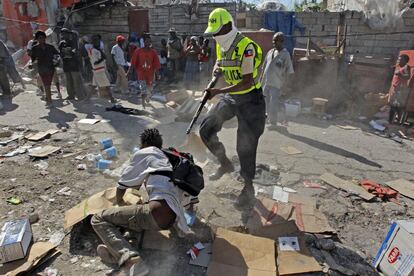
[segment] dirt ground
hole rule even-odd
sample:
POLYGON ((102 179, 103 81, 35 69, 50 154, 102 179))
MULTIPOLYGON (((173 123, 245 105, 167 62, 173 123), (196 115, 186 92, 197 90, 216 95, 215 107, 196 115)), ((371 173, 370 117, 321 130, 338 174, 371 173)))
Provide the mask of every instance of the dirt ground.
MULTIPOLYGON (((41 146, 54 145, 61 147, 61 151, 44 159, 31 159, 27 153, 0 159, 0 212, 1 224, 10 219, 26 216, 39 220, 32 224, 34 241, 48 240, 54 233, 65 233, 65 237, 59 247, 61 254, 44 264, 30 275, 36 275, 47 267, 56 268, 60 275, 106 275, 113 269, 100 261, 96 256, 96 247, 98 240, 87 220, 77 225, 70 231, 63 231, 64 213, 83 199, 95 193, 116 185, 116 180, 102 173, 76 169, 78 165, 86 163, 86 159, 76 160, 78 156, 99 152, 99 140, 105 137, 111 137, 120 154, 115 166, 119 166, 131 156, 133 147, 138 145, 138 133, 147 127, 158 127, 164 136, 165 145, 178 146, 184 142, 187 123, 174 122, 174 112, 159 102, 152 102, 148 116, 136 116, 104 111, 104 107, 109 105, 105 100, 93 99, 88 103, 69 103, 56 98, 56 108, 47 110, 36 94, 33 86, 14 98, 12 103, 3 103, 5 108, 0 113, 0 126, 15 132, 22 132, 25 128, 27 133, 65 127, 67 131, 61 131, 40 142, 29 142, 24 139, 18 140, 0 148, 1 155, 23 145, 41 146), (79 119, 94 118, 107 120, 93 125, 80 124, 79 119), (10 205, 5 200, 12 196, 20 198, 23 202, 18 205, 10 205), (56 194, 64 187, 70 188, 70 195, 56 194), (46 163, 48 168, 39 168, 46 163)), ((261 139, 258 154, 258 167, 266 165, 273 170, 272 177, 256 179, 255 186, 271 197, 272 185, 278 185, 295 189, 298 193, 314 198, 318 208, 327 216, 329 223, 337 232, 335 249, 330 252, 336 263, 353 271, 354 275, 378 275, 369 265, 372 261, 392 221, 414 218, 414 201, 404 196, 400 196, 400 204, 375 200, 369 203, 356 196, 345 196, 340 191, 320 181, 320 175, 329 172, 348 180, 370 179, 381 183, 400 178, 414 181, 412 172, 414 167, 414 142, 406 140, 401 144, 373 133, 366 122, 350 121, 340 118, 328 121, 306 115, 291 120, 286 131, 266 131, 261 139), (306 180, 322 183, 327 189, 308 189, 302 184, 306 180), (298 155, 289 155, 281 151, 280 146, 293 146, 303 152, 298 155), (338 124, 348 124, 359 128, 355 130, 339 129, 338 124)), ((219 182, 207 182, 197 209, 197 221, 194 228, 201 242, 211 242, 210 225, 242 230, 251 208, 237 209, 233 205, 242 187, 227 174, 219 182)), ((142 249, 142 256, 151 268, 151 275, 205 275, 206 269, 189 265, 186 251, 192 246, 192 241, 185 240, 172 233, 168 250, 142 249)), ((228 154, 237 163, 235 148, 235 137, 237 122, 232 120, 226 124, 220 135, 228 150, 228 154)), ((307 235, 308 244, 315 258, 327 268, 327 261, 319 249, 315 247, 315 235, 307 235)), ((138 101, 135 95, 117 95, 123 105, 137 108, 138 101)), ((209 158, 203 164, 206 175, 216 167, 214 159, 209 158)), ((329 275, 344 275, 330 265, 329 275)), ((138 241, 131 237, 132 241, 138 246, 138 241)))

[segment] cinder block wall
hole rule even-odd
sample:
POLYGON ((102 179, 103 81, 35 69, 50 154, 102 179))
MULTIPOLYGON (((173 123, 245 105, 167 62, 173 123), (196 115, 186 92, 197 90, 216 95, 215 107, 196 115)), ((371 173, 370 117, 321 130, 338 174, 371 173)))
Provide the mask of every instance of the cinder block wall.
MULTIPOLYGON (((4 20, 0 20, 0 39, 5 40, 6 38, 6 25, 4 20)), ((0 17, 3 16, 3 9, 2 2, 4 1, 0 0, 0 17)), ((5 41, 4 41, 2 42, 7 42, 5 41)))
POLYGON ((128 18, 128 14, 129 8, 122 5, 118 5, 104 10, 97 16, 84 16, 84 20, 76 25, 75 29, 79 32, 80 36, 86 35, 91 36, 95 34, 100 34, 105 44, 105 50, 108 54, 112 46, 114 45, 115 37, 120 34, 127 37, 129 31, 128 18))
POLYGON ((218 7, 226 8, 233 16, 236 20, 236 6, 234 3, 224 4, 209 3, 205 4, 200 4, 198 11, 197 16, 192 15, 191 18, 185 13, 185 6, 179 5, 170 6, 168 5, 161 5, 149 10, 149 24, 150 32, 153 36, 154 45, 159 45, 160 38, 167 38, 169 28, 173 27, 177 30, 178 34, 187 34, 202 35, 207 26, 208 16, 212 10, 218 7))
MULTIPOLYGON (((372 55, 378 55, 395 57, 400 50, 410 49, 414 49, 414 11, 411 10, 403 15, 403 17, 397 27, 385 29, 380 31, 372 29, 367 25, 365 15, 361 12, 356 12, 348 11, 343 14, 344 22, 348 27, 348 35, 346 53, 351 54, 372 55), (388 32, 412 32, 407 34, 375 34, 378 33, 386 33, 388 32), (354 34, 370 34, 368 35, 359 35, 355 36, 354 34)), ((337 12, 326 12, 308 13, 305 12, 296 14, 298 21, 307 29, 306 34, 309 29, 314 37, 311 39, 321 45, 332 46, 336 45, 336 41, 335 37, 341 14, 337 12), (327 37, 316 37, 327 35, 327 37)), ((298 43, 306 44, 306 38, 297 38, 298 43)), ((298 31, 294 34, 301 35, 298 31)))
MULTIPOLYGON (((160 5, 153 8, 149 8, 149 30, 152 35, 153 42, 156 49, 158 49, 161 38, 168 38, 168 30, 173 26, 179 34, 192 34, 199 35, 203 33, 207 25, 209 13, 214 9, 218 7, 223 7, 229 10, 236 19, 236 5, 231 3, 227 4, 221 4, 209 3, 199 5, 199 9, 198 16, 190 18, 185 12, 185 6, 181 5, 160 5)), ((121 5, 106 9, 97 16, 84 16, 84 21, 77 24, 75 29, 79 32, 81 36, 86 35, 101 34, 105 43, 107 53, 109 53, 111 47, 113 46, 116 35, 121 34, 127 36, 129 32, 128 17, 128 11, 134 7, 127 7, 121 5)))

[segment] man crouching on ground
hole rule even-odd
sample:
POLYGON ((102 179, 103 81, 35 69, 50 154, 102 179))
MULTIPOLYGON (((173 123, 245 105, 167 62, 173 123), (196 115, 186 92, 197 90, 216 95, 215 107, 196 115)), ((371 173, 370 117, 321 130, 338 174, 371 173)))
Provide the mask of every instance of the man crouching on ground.
POLYGON ((121 270, 120 275, 147 275, 150 271, 141 258, 138 251, 130 245, 117 228, 120 227, 139 232, 145 230, 166 230, 175 225, 178 229, 186 234, 192 233, 186 223, 183 206, 189 205, 191 197, 171 182, 169 177, 153 173, 158 172, 172 172, 172 166, 167 157, 161 150, 163 142, 158 129, 147 129, 140 135, 141 141, 141 149, 136 152, 123 172, 118 184, 116 196, 118 205, 123 207, 116 207, 105 210, 93 216, 91 222, 93 228, 104 244, 98 246, 97 253, 104 262, 118 264, 121 270), (141 205, 134 205, 128 206, 123 197, 127 188, 140 188, 143 183, 149 195, 149 202, 141 205))

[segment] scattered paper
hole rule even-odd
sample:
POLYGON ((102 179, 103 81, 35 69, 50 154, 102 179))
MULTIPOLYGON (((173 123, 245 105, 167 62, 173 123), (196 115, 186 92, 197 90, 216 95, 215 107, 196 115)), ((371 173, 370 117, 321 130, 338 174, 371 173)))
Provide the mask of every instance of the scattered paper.
POLYGON ((350 125, 335 125, 338 127, 345 130, 358 130, 361 129, 350 125))
POLYGON ((287 187, 283 187, 283 191, 290 193, 297 193, 297 191, 291 188, 287 187))
POLYGON ((285 146, 280 148, 281 150, 289 155, 296 155, 304 153, 302 152, 296 148, 292 146, 285 146))
POLYGON ((282 251, 300 251, 298 237, 280 237, 278 238, 279 244, 279 250, 282 251))
POLYGON ((29 155, 33 157, 43 158, 48 156, 60 150, 62 148, 58 147, 47 145, 48 146, 40 147, 36 148, 29 151, 29 155))
POLYGON ((59 231, 57 232, 56 232, 50 236, 49 241, 51 243, 55 246, 59 246, 63 240, 65 236, 65 233, 60 231, 59 231))
POLYGON ((273 191, 273 195, 272 198, 277 201, 280 202, 287 203, 289 200, 289 193, 283 190, 283 188, 279 186, 275 186, 273 191))
POLYGON ((205 249, 201 250, 200 253, 196 259, 194 259, 190 258, 189 264, 204 267, 208 267, 211 260, 212 254, 212 245, 211 243, 207 243, 205 244, 204 245, 205 249))
POLYGON ((205 248, 203 244, 201 242, 197 242, 199 243, 194 244, 194 246, 187 251, 186 254, 190 255, 191 259, 194 260, 199 256, 201 250, 203 250, 205 248))
POLYGON ((61 195, 70 196, 71 194, 70 188, 69 187, 65 187, 56 192, 56 194, 61 195))
POLYGON ((26 153, 28 149, 29 149, 33 146, 21 146, 16 149, 12 151, 7 153, 7 154, 2 155, 0 156, 7 157, 12 157, 17 155, 26 153))
POLYGON ((403 195, 408 197, 412 199, 414 199, 414 183, 412 183, 404 179, 399 179, 397 180, 386 182, 387 185, 395 190, 396 190, 402 194, 403 195))
POLYGON ((0 139, 0 145, 6 145, 11 142, 19 139, 25 137, 21 134, 13 134, 12 137, 4 139, 0 139))
POLYGON ((82 119, 78 121, 80 122, 78 123, 83 124, 88 124, 92 125, 97 123, 101 120, 99 119, 82 119))
POLYGON ((314 188, 325 189, 326 191, 327 187, 323 186, 318 183, 315 183, 308 180, 305 180, 303 183, 306 188, 314 188))

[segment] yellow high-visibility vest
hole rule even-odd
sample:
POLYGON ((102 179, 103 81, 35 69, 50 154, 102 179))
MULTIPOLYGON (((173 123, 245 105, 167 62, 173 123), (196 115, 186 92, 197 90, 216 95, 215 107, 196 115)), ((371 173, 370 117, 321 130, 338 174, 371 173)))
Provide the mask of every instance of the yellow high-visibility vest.
POLYGON ((254 85, 248 89, 241 91, 231 92, 228 94, 246 94, 252 91, 252 90, 260 88, 261 86, 260 82, 256 80, 258 73, 258 69, 261 63, 262 59, 262 50, 260 46, 252 40, 245 36, 240 33, 238 33, 233 43, 228 51, 224 52, 221 47, 218 43, 216 44, 217 60, 217 65, 222 71, 225 80, 227 84, 234 85, 240 83, 242 80, 241 66, 243 59, 245 51, 248 45, 253 44, 255 51, 253 77, 255 81, 254 85))

